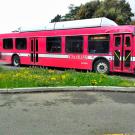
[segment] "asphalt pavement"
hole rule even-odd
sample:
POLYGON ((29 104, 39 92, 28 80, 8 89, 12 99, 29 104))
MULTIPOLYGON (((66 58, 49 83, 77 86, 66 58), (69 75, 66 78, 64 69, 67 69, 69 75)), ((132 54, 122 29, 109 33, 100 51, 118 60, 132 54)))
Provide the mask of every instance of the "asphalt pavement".
POLYGON ((29 94, 0 94, 0 135, 97 135, 108 134, 112 133, 113 134, 130 133, 135 134, 135 93, 120 93, 114 92, 116 93, 108 92, 68 92, 64 93, 35 93, 29 94))

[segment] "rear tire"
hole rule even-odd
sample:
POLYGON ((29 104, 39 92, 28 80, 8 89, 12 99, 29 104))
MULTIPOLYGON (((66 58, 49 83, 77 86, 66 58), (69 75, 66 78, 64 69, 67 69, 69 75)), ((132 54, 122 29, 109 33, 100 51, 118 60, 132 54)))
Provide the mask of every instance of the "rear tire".
POLYGON ((13 56, 12 61, 12 65, 16 67, 20 66, 20 59, 18 55, 14 55, 16 56, 13 56))
POLYGON ((95 62, 94 67, 94 71, 98 73, 102 73, 105 74, 109 73, 109 69, 110 71, 109 66, 109 65, 107 61, 105 60, 99 60, 95 62))

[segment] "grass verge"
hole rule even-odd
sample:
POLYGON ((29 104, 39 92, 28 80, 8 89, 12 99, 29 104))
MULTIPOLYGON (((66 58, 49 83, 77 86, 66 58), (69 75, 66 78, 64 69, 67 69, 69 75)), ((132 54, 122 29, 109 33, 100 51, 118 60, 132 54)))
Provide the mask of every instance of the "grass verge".
POLYGON ((3 69, 0 66, 0 88, 12 88, 31 87, 36 87, 61 86, 113 86, 130 87, 134 87, 135 85, 135 83, 132 81, 126 80, 120 77, 109 76, 104 74, 93 73, 89 72, 86 73, 82 72, 70 71, 72 70, 61 72, 54 70, 50 70, 39 68, 23 68, 15 70, 3 69))

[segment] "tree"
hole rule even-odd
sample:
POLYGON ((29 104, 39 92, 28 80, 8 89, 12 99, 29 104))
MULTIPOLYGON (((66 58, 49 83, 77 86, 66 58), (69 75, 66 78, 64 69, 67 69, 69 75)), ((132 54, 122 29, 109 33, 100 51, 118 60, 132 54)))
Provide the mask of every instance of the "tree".
POLYGON ((69 12, 63 16, 59 15, 56 15, 51 21, 51 22, 55 22, 66 21, 73 20, 77 19, 76 16, 77 13, 80 8, 80 6, 75 6, 72 4, 70 4, 69 8, 68 6, 69 12))
POLYGON ((70 4, 69 8, 68 6, 69 11, 70 12, 64 15, 66 16, 63 16, 63 20, 65 21, 74 20, 78 19, 76 17, 76 15, 80 8, 80 6, 75 6, 72 4, 70 4))
POLYGON ((121 24, 130 24, 131 20, 132 15, 133 17, 133 12, 132 14, 131 9, 129 3, 128 3, 124 0, 105 0, 101 2, 100 1, 100 5, 93 15, 93 17, 101 17, 103 16, 115 21, 116 23, 121 24))
POLYGON ((131 18, 134 14, 131 11, 131 9, 129 3, 126 2, 126 0, 106 0, 102 1, 98 0, 94 0, 96 1, 91 1, 85 4, 83 4, 77 7, 72 4, 69 7, 69 13, 65 14, 65 16, 57 16, 51 21, 65 21, 69 20, 84 19, 99 17, 106 17, 110 19, 115 21, 116 23, 121 24, 130 24, 131 22, 131 18))
POLYGON ((99 0, 94 0, 96 1, 92 1, 85 4, 86 5, 81 5, 79 10, 78 11, 76 15, 76 18, 81 19, 85 19, 94 17, 93 16, 93 15, 98 8, 100 3, 99 0))
POLYGON ((133 21, 132 20, 131 25, 135 25, 135 21, 133 21))
POLYGON ((59 14, 55 16, 54 19, 51 20, 51 22, 60 22, 62 19, 61 14, 60 16, 59 14))

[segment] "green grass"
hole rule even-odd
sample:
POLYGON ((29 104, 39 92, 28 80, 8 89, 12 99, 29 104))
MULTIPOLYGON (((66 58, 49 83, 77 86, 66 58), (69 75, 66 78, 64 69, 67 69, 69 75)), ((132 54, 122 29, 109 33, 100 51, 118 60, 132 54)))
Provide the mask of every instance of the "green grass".
POLYGON ((103 74, 94 73, 88 72, 86 73, 82 72, 78 72, 71 70, 62 72, 54 70, 50 70, 39 68, 23 68, 15 70, 2 69, 0 66, 0 88, 12 88, 31 87, 45 87, 54 86, 52 87, 59 86, 111 86, 134 87, 135 85, 135 83, 132 81, 122 79, 124 78, 118 77, 110 76, 103 74))

